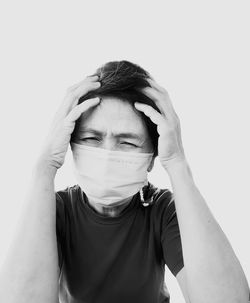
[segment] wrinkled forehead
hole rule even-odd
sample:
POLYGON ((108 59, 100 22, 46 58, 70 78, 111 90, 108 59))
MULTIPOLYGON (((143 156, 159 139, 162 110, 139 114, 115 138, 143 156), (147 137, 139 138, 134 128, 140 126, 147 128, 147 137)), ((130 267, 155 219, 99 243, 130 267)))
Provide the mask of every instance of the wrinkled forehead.
POLYGON ((145 122, 142 117, 142 114, 134 108, 132 104, 127 101, 124 101, 117 98, 105 97, 107 98, 102 98, 101 102, 96 106, 93 107, 82 113, 81 117, 79 119, 78 123, 78 127, 82 129, 89 127, 101 129, 110 129, 120 131, 132 131, 142 135, 147 135, 147 131, 145 122))
POLYGON ((93 107, 90 107, 87 111, 82 113, 81 118, 85 118, 89 116, 90 115, 94 116, 105 115, 117 117, 127 117, 131 117, 131 115, 135 117, 139 116, 139 113, 133 106, 130 102, 113 97, 101 97, 101 99, 100 103, 93 107))

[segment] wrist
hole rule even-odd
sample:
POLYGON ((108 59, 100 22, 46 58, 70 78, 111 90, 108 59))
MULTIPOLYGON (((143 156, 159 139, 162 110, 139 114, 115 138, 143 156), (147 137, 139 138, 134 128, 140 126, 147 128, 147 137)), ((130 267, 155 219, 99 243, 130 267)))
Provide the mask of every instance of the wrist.
POLYGON ((35 163, 34 167, 33 168, 33 172, 32 170, 33 175, 38 176, 36 175, 43 176, 47 176, 53 178, 51 179, 55 178, 55 176, 57 172, 57 167, 53 166, 49 160, 46 157, 40 156, 35 163))
POLYGON ((187 161, 185 157, 186 156, 177 156, 173 158, 166 161, 160 161, 164 169, 165 169, 171 173, 171 171, 175 171, 175 170, 188 165, 187 161))
POLYGON ((164 163, 163 167, 168 173, 171 180, 175 178, 175 176, 181 177, 180 176, 180 175, 193 181, 193 178, 191 170, 186 158, 184 157, 177 157, 179 158, 174 158, 170 160, 166 163, 164 163))

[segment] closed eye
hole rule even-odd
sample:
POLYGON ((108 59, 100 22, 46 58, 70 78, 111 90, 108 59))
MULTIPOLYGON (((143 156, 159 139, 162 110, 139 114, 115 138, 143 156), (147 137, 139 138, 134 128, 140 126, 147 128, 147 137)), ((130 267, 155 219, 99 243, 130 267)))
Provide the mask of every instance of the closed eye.
POLYGON ((137 145, 127 142, 121 142, 121 144, 127 144, 132 146, 137 147, 137 145))
MULTIPOLYGON (((81 141, 93 139, 91 140, 98 140, 99 141, 97 138, 93 137, 89 137, 85 138, 82 138, 81 141)), ((121 144, 126 144, 131 146, 138 147, 138 146, 129 142, 121 142, 121 144)))
POLYGON ((91 139, 98 140, 98 139, 93 137, 89 137, 87 138, 83 138, 80 140, 84 141, 83 140, 91 139))

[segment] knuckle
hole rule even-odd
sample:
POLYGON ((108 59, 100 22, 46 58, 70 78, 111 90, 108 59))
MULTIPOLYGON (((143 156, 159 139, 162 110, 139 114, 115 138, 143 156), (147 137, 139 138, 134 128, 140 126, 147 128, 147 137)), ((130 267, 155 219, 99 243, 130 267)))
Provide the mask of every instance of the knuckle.
POLYGON ((81 104, 78 104, 74 107, 73 108, 71 111, 72 114, 74 114, 79 111, 80 107, 81 109, 81 104))
POLYGON ((173 115, 174 113, 174 118, 177 124, 180 124, 180 120, 178 116, 175 112, 174 110, 173 115))
POLYGON ((164 88, 162 88, 161 91, 164 96, 169 100, 169 96, 168 91, 164 88))
POLYGON ((72 99, 76 99, 77 97, 75 90, 71 89, 70 88, 67 92, 67 96, 71 98, 72 99))
POLYGON ((66 116, 68 117, 65 117, 62 121, 62 127, 64 128, 68 128, 70 124, 70 117, 66 116))
POLYGON ((168 133, 171 134, 175 133, 176 129, 176 127, 171 123, 170 122, 168 129, 168 133))
POLYGON ((167 91, 165 87, 164 86, 160 86, 160 88, 162 91, 167 93, 167 91))
POLYGON ((71 92, 73 89, 73 85, 69 86, 66 90, 67 93, 71 93, 71 92))
POLYGON ((172 124, 174 129, 176 129, 178 127, 179 123, 177 119, 175 118, 174 117, 172 124))
POLYGON ((86 83, 93 82, 93 76, 88 75, 84 80, 84 83, 88 82, 86 83))

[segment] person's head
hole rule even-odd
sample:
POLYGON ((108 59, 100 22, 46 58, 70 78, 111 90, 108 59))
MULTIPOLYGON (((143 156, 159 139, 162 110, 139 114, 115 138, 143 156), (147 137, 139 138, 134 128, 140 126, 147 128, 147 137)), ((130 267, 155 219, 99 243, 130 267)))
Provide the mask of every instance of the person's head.
POLYGON ((101 102, 96 106, 83 113, 76 122, 74 131, 71 137, 71 141, 76 143, 114 150, 124 151, 129 152, 154 153, 149 171, 152 169, 155 157, 158 155, 158 137, 157 126, 145 115, 134 107, 134 102, 139 102, 147 104, 151 106, 159 112, 154 102, 139 90, 149 85, 147 78, 152 78, 146 71, 136 64, 126 61, 113 61, 105 64, 96 70, 94 75, 98 75, 102 86, 80 98, 78 104, 82 103, 86 100, 97 96, 101 98, 101 102), (129 133, 136 135, 138 137, 132 137, 129 133))

